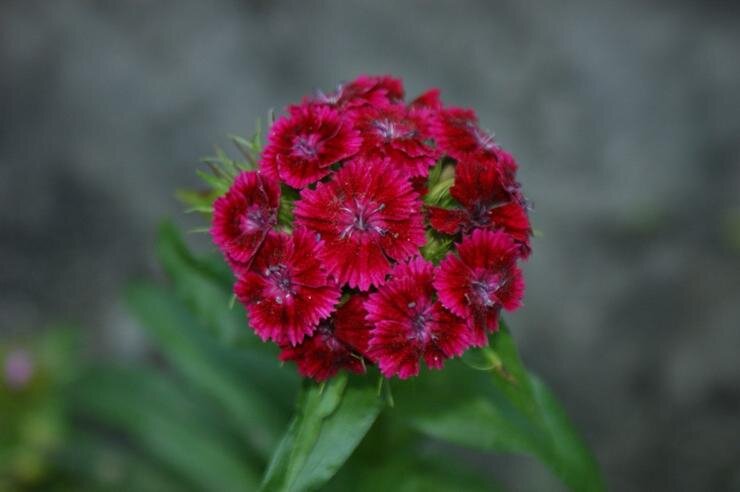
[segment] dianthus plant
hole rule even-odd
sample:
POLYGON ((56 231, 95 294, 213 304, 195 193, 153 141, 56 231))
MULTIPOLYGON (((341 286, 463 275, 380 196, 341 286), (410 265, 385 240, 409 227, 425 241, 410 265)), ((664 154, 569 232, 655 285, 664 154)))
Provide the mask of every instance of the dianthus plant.
MULTIPOLYGON (((289 447, 302 438, 301 427, 335 417, 352 390, 363 386, 362 378, 376 380, 377 396, 355 412, 365 425, 357 425, 358 440, 335 459, 341 465, 390 397, 390 379, 423 379, 450 364, 450 359, 461 358, 465 365, 492 373, 503 398, 534 423, 547 427, 550 410, 538 394, 540 386, 522 368, 501 319, 502 312, 520 308, 525 289, 521 265, 531 254, 530 208, 517 179, 518 163, 481 125, 474 110, 444 105, 436 88, 406 102, 402 82, 390 76, 362 76, 327 93, 319 92, 293 105, 271 122, 265 141, 234 138, 246 159, 242 162, 229 160, 222 152, 212 163, 214 174, 202 174, 213 188, 210 194, 197 196, 198 209, 211 213, 210 235, 233 273, 235 298, 243 305, 248 319, 244 322, 262 341, 276 345, 279 360, 293 364, 301 375, 322 385, 307 384, 299 413, 283 444, 289 447), (320 399, 332 399, 330 411, 321 414, 320 399)), ((264 483, 264 489, 293 489, 312 454, 297 456, 289 449, 278 449, 264 483)), ((448 414, 442 409, 416 428, 463 445, 476 438, 429 427, 429 423, 448 414)), ((575 489, 599 488, 598 473, 585 480, 568 470, 564 480, 575 489)), ((547 463, 550 451, 529 448, 527 443, 496 443, 493 447, 533 452, 547 463)), ((308 450, 322 445, 320 428, 308 450)), ((404 381, 400 388, 415 388, 404 381)))

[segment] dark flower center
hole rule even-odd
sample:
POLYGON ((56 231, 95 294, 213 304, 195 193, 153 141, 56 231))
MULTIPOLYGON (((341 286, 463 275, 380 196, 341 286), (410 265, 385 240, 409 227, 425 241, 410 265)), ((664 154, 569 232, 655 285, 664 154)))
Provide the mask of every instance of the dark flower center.
POLYGON ((274 224, 275 220, 273 211, 259 206, 260 205, 252 205, 247 208, 241 219, 241 232, 244 234, 252 234, 269 228, 274 224))
POLYGON ((481 202, 477 202, 469 211, 470 221, 474 227, 480 228, 484 228, 488 226, 491 221, 490 216, 490 212, 493 207, 481 202))
POLYGON ((325 93, 321 90, 317 91, 316 96, 316 100, 321 103, 332 105, 336 105, 341 99, 343 95, 344 91, 344 86, 340 84, 334 92, 325 93))
POLYGON ((468 129, 478 144, 481 148, 487 151, 492 152, 498 149, 498 145, 496 143, 494 139, 494 135, 481 129, 474 123, 469 121, 467 124, 468 129))
POLYGON ((472 295, 472 299, 468 299, 474 304, 490 308, 496 306, 498 303, 497 293, 506 282, 505 278, 498 274, 493 274, 489 275, 486 275, 481 278, 472 281, 470 285, 472 295))
POLYGON ((264 274, 269 283, 269 295, 274 297, 276 303, 281 304, 295 293, 293 289, 293 284, 289 270, 286 265, 282 264, 270 265, 265 271, 264 274))
POLYGON ((307 159, 313 159, 317 157, 320 145, 320 136, 316 134, 312 134, 310 135, 300 135, 294 138, 292 151, 295 156, 307 159))
POLYGON ((399 138, 410 138, 416 133, 406 125, 404 125, 397 121, 393 121, 388 118, 373 121, 373 126, 379 135, 386 140, 391 140, 399 138))
POLYGON ((354 201, 341 209, 344 213, 343 228, 340 235, 341 238, 350 237, 354 231, 367 232, 374 232, 383 235, 387 232, 384 228, 378 225, 380 212, 385 208, 385 204, 377 204, 373 202, 356 198, 354 201))
POLYGON ((410 321, 414 332, 411 337, 422 342, 427 342, 431 339, 431 334, 428 328, 428 324, 432 317, 432 313, 431 304, 412 302, 407 305, 410 312, 410 321))
POLYGON ((329 320, 323 320, 317 327, 316 332, 316 336, 321 336, 326 345, 331 351, 336 352, 346 348, 343 342, 336 337, 335 335, 333 322, 329 320))

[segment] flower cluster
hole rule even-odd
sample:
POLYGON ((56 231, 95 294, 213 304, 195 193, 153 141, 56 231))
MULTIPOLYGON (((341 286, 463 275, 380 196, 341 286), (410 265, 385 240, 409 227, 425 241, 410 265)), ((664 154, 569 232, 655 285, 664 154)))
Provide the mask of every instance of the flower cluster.
POLYGON ((245 307, 254 333, 281 346, 280 360, 294 362, 302 375, 323 381, 343 369, 362 374, 373 363, 385 377, 407 378, 418 374, 422 360, 431 369, 441 368, 445 360, 460 355, 469 347, 486 345, 488 332, 497 331, 500 311, 518 308, 525 288, 518 262, 529 255, 531 231, 525 199, 515 178, 517 166, 512 156, 499 147, 490 134, 481 129, 473 110, 444 106, 436 89, 405 104, 402 81, 389 77, 362 76, 330 93, 319 93, 292 107, 272 125, 256 170, 242 172, 213 206, 212 237, 235 272, 235 295, 245 307))

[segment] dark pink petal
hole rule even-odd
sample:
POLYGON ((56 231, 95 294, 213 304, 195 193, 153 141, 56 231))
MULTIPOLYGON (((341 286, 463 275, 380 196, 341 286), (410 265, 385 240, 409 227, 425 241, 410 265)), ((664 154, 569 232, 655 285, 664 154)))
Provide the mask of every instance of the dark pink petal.
POLYGON ((409 104, 412 107, 430 108, 431 109, 438 110, 442 108, 442 104, 440 96, 440 90, 437 88, 433 88, 428 90, 420 95, 409 104))
POLYGON ((271 128, 268 140, 268 144, 263 153, 261 161, 261 171, 267 175, 273 176, 277 175, 282 181, 295 188, 302 188, 329 174, 331 165, 341 161, 355 154, 361 143, 361 139, 357 131, 344 121, 339 113, 326 105, 304 104, 289 107, 289 115, 279 118, 271 128))
POLYGON ((429 143, 431 136, 425 132, 429 124, 427 120, 428 116, 426 112, 419 112, 410 110, 402 105, 386 105, 381 107, 375 106, 369 106, 357 112, 354 118, 355 127, 360 131, 363 141, 359 154, 368 158, 388 159, 394 167, 401 170, 410 177, 419 176, 427 176, 431 166, 435 164, 439 154, 436 148, 429 143))
POLYGON ((419 196, 423 198, 428 192, 428 178, 424 176, 411 177, 410 181, 413 189, 419 196))
POLYGON ((357 288, 363 291, 369 290, 371 286, 379 286, 384 282, 385 276, 392 266, 382 249, 378 238, 368 234, 355 234, 354 237, 343 237, 329 238, 324 242, 325 246, 321 251, 321 259, 325 264, 328 271, 339 283, 344 284, 351 288, 357 288))
POLYGON ((370 296, 365 304, 368 320, 374 325, 369 342, 369 355, 376 361, 383 375, 390 377, 397 375, 401 380, 418 374, 420 368, 419 361, 424 359, 428 367, 435 369, 441 368, 444 360, 461 354, 470 344, 468 330, 465 322, 445 309, 436 299, 432 281, 434 277, 434 266, 429 262, 418 257, 407 262, 397 265, 393 272, 391 280, 370 296))
POLYGON ((313 378, 317 381, 323 381, 332 377, 342 369, 361 374, 365 372, 365 367, 360 356, 355 354, 329 331, 324 329, 320 326, 312 336, 307 338, 300 344, 294 347, 288 346, 283 346, 279 357, 280 361, 291 361, 295 362, 301 375, 305 377, 313 378))
POLYGON ((382 106, 400 102, 404 96, 404 88, 401 80, 388 76, 374 76, 362 75, 353 81, 339 86, 335 91, 327 93, 319 92, 314 99, 309 100, 310 103, 328 105, 349 112, 354 111, 365 106, 382 106))
POLYGON ((504 184, 496 161, 490 160, 462 160, 455 166, 455 182, 450 189, 451 196, 465 208, 472 209, 478 205, 491 206, 509 202, 511 198, 509 193, 504 184))
POLYGON ((363 294, 351 296, 345 303, 338 308, 333 316, 321 321, 314 334, 295 347, 283 346, 280 356, 280 360, 287 361, 293 361, 297 364, 299 371, 303 376, 313 378, 319 381, 325 380, 335 375, 339 370, 344 369, 357 373, 365 373, 365 367, 363 359, 367 349, 371 326, 366 320, 366 313, 363 304, 368 297, 363 294))
POLYGON ((358 354, 366 355, 368 351, 368 346, 372 325, 366 320, 367 314, 364 305, 368 298, 367 294, 354 294, 339 308, 334 316, 334 332, 336 337, 351 347, 358 354))
POLYGON ((454 209, 445 209, 440 207, 428 206, 427 209, 428 217, 431 227, 440 232, 447 234, 457 234, 462 229, 463 225, 468 223, 468 215, 464 210, 454 209))
POLYGON ((214 201, 213 219, 211 233, 214 242, 231 261, 248 264, 267 235, 277 222, 277 214, 280 198, 280 188, 277 182, 256 172, 243 172, 237 176, 228 192, 214 201))
POLYGON ((435 123, 432 127, 431 132, 438 148, 442 153, 450 156, 457 160, 488 158, 495 159, 498 147, 491 135, 480 128, 476 114, 473 110, 452 107, 439 111, 435 123))
POLYGON ((439 266, 439 270, 434 281, 434 285, 437 290, 441 303, 455 315, 465 318, 470 318, 472 315, 469 305, 467 295, 472 279, 472 271, 460 258, 453 253, 449 253, 442 261, 439 266))
POLYGON ((517 202, 511 202, 500 207, 493 208, 490 212, 490 218, 491 228, 500 229, 509 234, 513 239, 519 243, 521 256, 525 258, 529 256, 531 250, 530 245, 530 239, 532 232, 529 217, 524 206, 517 202))
POLYGON ((391 267, 390 259, 401 261, 416 254, 425 241, 418 196, 403 173, 390 167, 385 161, 355 159, 338 170, 329 182, 319 183, 314 190, 304 189, 294 209, 297 224, 307 228, 322 238, 319 255, 327 270, 340 284, 366 291, 372 286, 381 286, 391 267))
POLYGON ((481 340, 481 334, 477 330, 495 331, 498 326, 498 316, 501 309, 513 310, 520 306, 524 288, 522 274, 516 264, 519 254, 519 247, 515 241, 504 232, 477 229, 458 246, 458 257, 451 253, 442 260, 434 281, 441 303, 456 315, 472 320, 474 330, 472 337, 477 346, 481 340))
POLYGON ((434 229, 447 234, 468 233, 475 229, 503 230, 510 235, 519 243, 522 256, 527 257, 530 251, 529 241, 531 234, 531 228, 525 203, 518 189, 518 185, 508 171, 503 170, 499 162, 492 160, 476 160, 466 159, 457 163, 455 170, 455 181, 449 192, 463 209, 445 209, 437 207, 428 207, 430 224, 434 229))
POLYGON ((299 228, 292 235, 276 234, 267 237, 249 272, 239 278, 235 287, 235 293, 248 312, 251 325, 257 334, 264 340, 272 340, 278 343, 295 345, 301 342, 305 336, 311 335, 321 319, 328 317, 333 311, 339 297, 339 289, 329 281, 318 260, 318 244, 311 234, 299 228))

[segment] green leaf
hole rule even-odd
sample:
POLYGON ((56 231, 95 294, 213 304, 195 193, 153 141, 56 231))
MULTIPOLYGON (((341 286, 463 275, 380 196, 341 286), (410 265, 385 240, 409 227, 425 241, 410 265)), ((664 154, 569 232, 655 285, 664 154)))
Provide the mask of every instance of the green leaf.
POLYGON ((275 444, 285 421, 285 416, 270 395, 270 390, 281 391, 281 387, 292 388, 288 371, 278 371, 278 362, 273 359, 270 366, 261 364, 260 357, 247 362, 253 365, 254 370, 248 372, 243 365, 234 364, 234 354, 208 337, 206 332, 170 293, 153 285, 141 284, 129 288, 128 301, 131 309, 156 342, 168 362, 191 383, 219 403, 242 435, 261 455, 266 456, 275 444))
POLYGON ((281 185, 281 197, 278 215, 278 221, 280 225, 286 228, 292 227, 293 221, 293 210, 295 201, 300 197, 298 191, 286 185, 281 185))
POLYGON ((231 436, 218 427, 219 421, 213 414, 204 411, 205 404, 194 395, 183 392, 177 382, 150 370, 97 367, 90 371, 72 390, 71 400, 76 406, 76 412, 115 429, 127 433, 148 457, 165 465, 187 481, 207 490, 252 490, 258 485, 255 469, 248 467, 240 448, 235 446, 231 436))
POLYGON ((434 187, 430 188, 427 194, 424 198, 426 204, 438 206, 450 206, 452 203, 452 199, 449 191, 454 183, 454 177, 450 177, 439 181, 434 187))
POLYGON ((433 230, 427 230, 425 234, 427 241, 421 250, 421 253, 425 259, 437 264, 443 259, 450 250, 453 244, 453 241, 451 237, 443 235, 433 230))
POLYGON ((68 490, 131 490, 139 492, 185 492, 195 490, 192 483, 178 475, 151 456, 145 456, 131 447, 88 430, 77 430, 70 438, 61 452, 57 453, 56 462, 60 469, 74 478, 75 484, 68 490))
POLYGON ((574 491, 597 491, 605 489, 597 463, 550 392, 540 380, 526 371, 519 358, 512 338, 502 321, 501 330, 491 337, 491 347, 467 356, 465 361, 478 370, 473 372, 458 361, 448 362, 444 371, 427 374, 418 381, 413 381, 401 386, 403 394, 396 397, 401 415, 414 427, 424 434, 465 446, 487 451, 523 453, 536 456, 574 491))
POLYGON ((375 387, 367 382, 367 378, 353 378, 349 385, 347 375, 342 373, 320 387, 310 382, 302 393, 296 415, 284 437, 274 454, 261 488, 261 492, 278 491, 300 491, 316 489, 328 481, 349 457, 374 422, 383 406, 383 401, 377 396, 375 387))
POLYGON ((421 459, 410 457, 404 457, 389 456, 386 465, 378 468, 369 468, 361 476, 355 476, 351 490, 362 492, 390 491, 397 492, 445 492, 454 491, 477 492, 494 492, 502 489, 498 486, 487 482, 466 470, 459 464, 450 463, 450 459, 421 459))
POLYGON ((189 252, 185 243, 174 225, 168 221, 162 223, 159 229, 157 243, 157 253, 161 263, 174 284, 175 294, 186 302, 196 318, 226 343, 232 343, 236 340, 247 336, 256 341, 247 324, 245 312, 240 304, 230 309, 232 275, 228 272, 225 279, 223 273, 216 270, 214 266, 196 258, 189 252))

